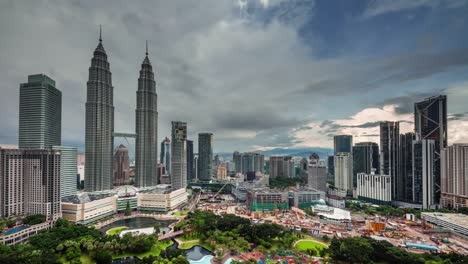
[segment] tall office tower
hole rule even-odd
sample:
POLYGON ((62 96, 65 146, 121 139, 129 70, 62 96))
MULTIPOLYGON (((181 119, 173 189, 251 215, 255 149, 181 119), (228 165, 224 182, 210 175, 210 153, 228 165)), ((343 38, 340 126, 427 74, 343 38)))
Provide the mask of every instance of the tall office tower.
POLYGON ((33 215, 38 214, 45 215, 48 220, 55 220, 61 217, 61 189, 60 184, 61 180, 60 151, 50 149, 0 149, 0 217, 10 217, 18 215, 33 215))
POLYGON ((157 101, 156 84, 151 63, 148 57, 148 49, 146 45, 146 55, 142 63, 138 83, 136 110, 136 133, 135 172, 135 186, 142 187, 153 186, 157 184, 157 147, 158 143, 157 139, 158 123, 157 101))
POLYGON ((60 151, 61 155, 61 159, 60 164, 61 164, 60 175, 61 179, 60 180, 61 198, 74 195, 77 193, 77 173, 78 175, 77 166, 77 148, 75 147, 57 146, 53 146, 52 149, 60 151))
POLYGON ((307 178, 308 173, 308 169, 309 161, 308 162, 307 158, 303 158, 300 160, 299 169, 300 177, 307 178))
POLYGON ((214 157, 214 162, 213 160, 214 164, 214 167, 216 167, 220 165, 221 163, 221 162, 220 158, 218 154, 217 153, 214 157))
POLYGON ((439 204, 441 193, 440 185, 441 181, 441 164, 440 153, 447 145, 447 99, 445 95, 441 95, 434 97, 428 98, 423 101, 415 103, 415 126, 416 138, 417 140, 426 139, 434 140, 435 144, 434 166, 434 202, 439 204))
POLYGON ((236 173, 242 173, 242 154, 237 151, 236 150, 233 154, 233 161, 236 173))
POLYGON ((241 173, 245 175, 249 172, 254 173, 254 174, 258 172, 263 174, 264 172, 264 155, 259 153, 252 152, 248 152, 244 153, 235 152, 234 151, 233 158, 235 165, 235 169, 236 173, 241 173))
POLYGON ((198 160, 198 180, 203 181, 209 181, 212 179, 213 171, 213 149, 212 145, 213 135, 212 133, 199 133, 198 148, 199 159, 198 160))
POLYGON ((265 163, 264 160, 264 155, 262 154, 256 153, 252 153, 252 154, 254 161, 254 170, 255 172, 259 172, 263 174, 264 172, 265 163))
POLYGON ((194 160, 193 145, 193 141, 191 140, 187 140, 187 182, 192 182, 194 178, 194 160))
POLYGON ((320 162, 318 155, 317 156, 311 157, 310 163, 308 165, 308 171, 307 169, 308 176, 307 183, 309 187, 322 191, 326 192, 327 174, 327 169, 325 165, 320 162))
POLYGON ((352 146, 353 144, 352 135, 336 135, 338 136, 334 136, 334 153, 335 155, 338 153, 352 153, 352 146))
POLYGON ((435 157, 435 140, 424 139, 422 140, 413 140, 413 172, 412 170, 413 177, 413 203, 421 204, 423 209, 435 208, 434 177, 435 157))
POLYGON ((269 160, 269 167, 270 177, 273 178, 280 177, 289 178, 293 178, 295 175, 295 168, 294 163, 291 156, 271 156, 269 160))
POLYGON ((442 150, 441 157, 441 206, 458 209, 464 207, 468 207, 468 144, 454 144, 442 150))
POLYGON ((61 119, 62 93, 55 86, 55 81, 43 74, 28 75, 28 82, 20 85, 19 120, 19 148, 31 148, 42 149, 51 147, 61 145, 61 119))
POLYGON ((334 156, 328 156, 327 161, 327 180, 330 181, 334 181, 334 156))
POLYGON ((399 178, 398 171, 398 159, 399 137, 399 122, 386 121, 380 123, 380 175, 389 175, 392 180, 392 197, 394 200, 398 200, 397 193, 397 186, 401 186, 400 182, 403 181, 399 178))
POLYGON ((340 190, 347 191, 350 195, 353 190, 353 170, 352 153, 337 153, 334 157, 334 168, 335 176, 334 174, 335 182, 334 186, 340 190))
POLYGON ((198 181, 198 153, 194 153, 193 158, 194 156, 193 165, 194 179, 198 181))
POLYGON ((161 143, 160 163, 165 167, 165 169, 166 173, 171 174, 171 142, 169 138, 165 137, 165 138, 161 143))
POLYGON ((413 156, 412 152, 413 146, 413 141, 415 138, 415 134, 413 133, 400 134, 399 160, 399 174, 402 181, 398 182, 399 185, 396 187, 397 191, 397 197, 399 201, 407 202, 411 202, 413 198, 413 187, 412 160, 413 156))
POLYGON ((353 146, 353 186, 356 187, 357 185, 357 174, 360 173, 371 174, 373 168, 375 173, 378 174, 379 172, 379 148, 377 143, 371 142, 361 142, 363 143, 358 143, 353 146))
POLYGON ((128 148, 121 144, 116 150, 114 155, 113 166, 113 184, 116 185, 123 185, 129 182, 130 165, 128 148))
POLYGON ((171 181, 172 189, 175 190, 182 188, 186 188, 187 184, 187 142, 186 144, 187 136, 187 123, 178 121, 172 121, 172 131, 171 158, 171 162, 172 174, 170 175, 171 181))
POLYGON ((86 118, 85 155, 86 162, 85 171, 85 191, 96 191, 112 189, 112 169, 113 147, 114 117, 113 94, 112 78, 106 53, 102 44, 102 39, 100 34, 99 43, 94 52, 89 71, 89 78, 87 84, 86 118))

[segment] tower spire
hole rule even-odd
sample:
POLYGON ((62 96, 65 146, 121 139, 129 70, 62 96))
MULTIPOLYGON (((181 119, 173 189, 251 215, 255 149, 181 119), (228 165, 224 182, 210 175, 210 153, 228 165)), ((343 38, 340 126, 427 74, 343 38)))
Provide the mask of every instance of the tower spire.
POLYGON ((99 30, 100 28, 99 35, 99 42, 102 42, 102 27, 100 23, 99 28, 100 26, 99 30))
POLYGON ((146 39, 146 56, 148 56, 148 42, 146 39))

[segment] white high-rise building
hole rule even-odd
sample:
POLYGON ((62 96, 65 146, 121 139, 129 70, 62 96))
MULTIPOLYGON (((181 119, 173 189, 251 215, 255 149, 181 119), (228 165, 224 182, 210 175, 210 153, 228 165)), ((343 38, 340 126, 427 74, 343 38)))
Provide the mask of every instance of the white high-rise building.
POLYGON ((441 155, 441 206, 458 209, 464 207, 468 207, 468 144, 454 144, 442 150, 441 155))
POLYGON ((384 204, 388 205, 391 204, 392 199, 391 176, 387 175, 376 175, 372 170, 371 174, 363 173, 357 173, 357 187, 356 191, 359 199, 362 199, 369 202, 376 204, 384 204))
POLYGON ((322 161, 321 163, 319 159, 311 159, 308 165, 307 170, 308 176, 308 180, 307 182, 309 187, 318 190, 326 192, 327 173, 327 169, 325 163, 322 161))
POLYGON ((353 169, 352 154, 350 153, 342 152, 340 153, 336 153, 334 157, 334 173, 335 187, 341 190, 349 192, 347 193, 352 193, 353 187, 353 169))
POLYGON ((61 155, 61 196, 62 198, 76 194, 77 190, 77 173, 78 175, 77 168, 77 147, 55 146, 52 149, 60 151, 61 155))
POLYGON ((434 162, 435 154, 435 141, 429 139, 413 140, 413 185, 413 202, 421 205, 423 209, 433 208, 437 205, 435 203, 434 190, 435 186, 434 177, 434 170, 435 166, 434 162))

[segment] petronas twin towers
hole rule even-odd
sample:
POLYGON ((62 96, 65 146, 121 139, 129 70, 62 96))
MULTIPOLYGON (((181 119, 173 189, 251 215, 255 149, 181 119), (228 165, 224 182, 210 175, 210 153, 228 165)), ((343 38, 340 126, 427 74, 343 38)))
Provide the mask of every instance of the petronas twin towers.
MULTIPOLYGON (((86 119, 85 158, 85 191, 92 192, 112 189, 113 175, 112 169, 114 120, 113 92, 112 77, 106 53, 102 44, 102 39, 100 34, 99 43, 94 53, 89 70, 89 78, 87 84, 86 119)), ((135 185, 141 187, 157 185, 157 122, 158 118, 157 105, 156 83, 154 79, 154 73, 148 55, 148 50, 146 46, 146 55, 142 63, 138 83, 136 113, 136 146, 135 185)))

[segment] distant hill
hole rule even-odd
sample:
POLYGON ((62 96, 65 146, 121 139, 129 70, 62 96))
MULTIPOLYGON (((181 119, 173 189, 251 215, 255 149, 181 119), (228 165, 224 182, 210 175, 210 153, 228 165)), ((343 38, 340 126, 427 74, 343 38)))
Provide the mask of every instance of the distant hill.
MULTIPOLYGON (((267 157, 278 155, 285 155, 299 157, 309 157, 311 153, 315 152, 316 153, 318 154, 321 159, 325 159, 328 155, 332 155, 333 154, 333 150, 328 148, 313 147, 309 148, 277 148, 269 150, 262 150, 254 151, 263 154, 267 157)), ((224 158, 222 159, 228 160, 232 160, 232 153, 224 152, 220 152, 222 153, 214 153, 219 155, 224 158)))

